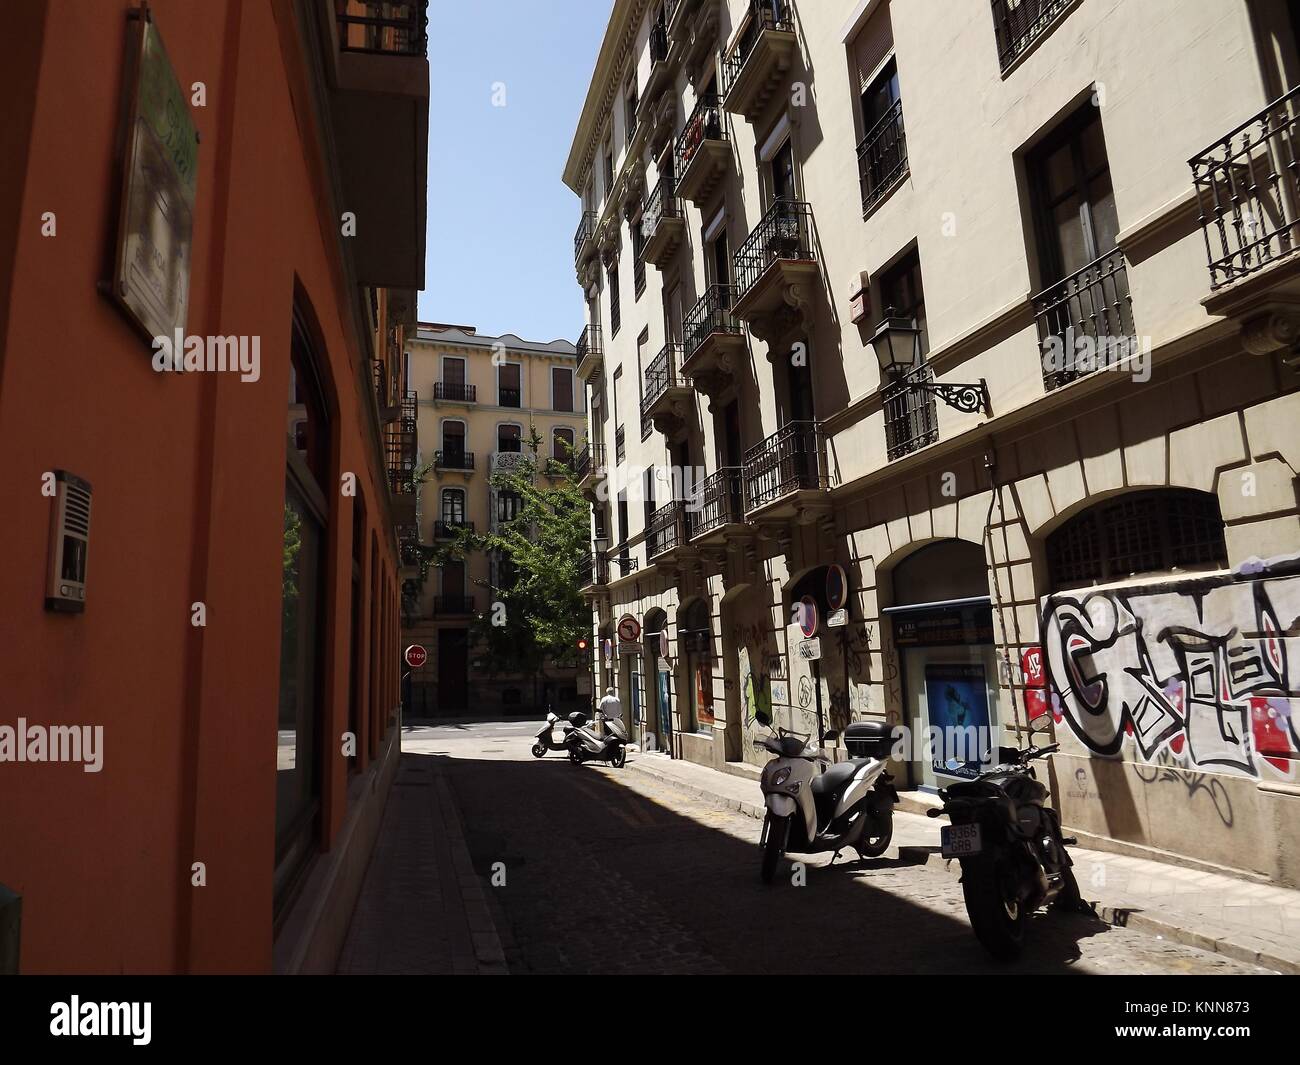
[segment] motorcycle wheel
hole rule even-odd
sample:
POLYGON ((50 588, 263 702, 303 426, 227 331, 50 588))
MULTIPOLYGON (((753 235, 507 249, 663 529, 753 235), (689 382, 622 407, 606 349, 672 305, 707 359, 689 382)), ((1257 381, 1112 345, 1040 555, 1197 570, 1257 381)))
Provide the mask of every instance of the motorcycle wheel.
POLYGON ((787 837, 788 817, 773 818, 769 814, 766 820, 766 832, 762 852, 761 876, 764 883, 769 884, 773 881, 777 867, 784 852, 784 845, 787 837))
POLYGON ((569 758, 573 764, 581 764, 584 760, 581 750, 577 748, 571 748, 569 752, 569 758))
POLYGON ((962 885, 968 916, 977 939, 993 957, 1001 961, 1014 961, 1022 952, 1027 913, 1019 900, 1007 899, 1000 885, 997 867, 991 863, 963 869, 962 885))
POLYGON ((1091 912, 1090 907, 1083 900, 1075 877, 1071 867, 1067 866, 1062 871, 1064 885, 1052 904, 1052 908, 1066 912, 1084 913, 1091 912))
POLYGON ((863 835, 855 848, 861 858, 877 858, 884 854, 892 840, 893 821, 891 816, 886 823, 881 834, 874 836, 863 835))
POLYGON ((616 768, 621 768, 625 765, 626 759, 626 748, 620 747, 615 753, 609 763, 616 768))
POLYGON ((531 751, 534 757, 541 758, 545 755, 547 748, 542 743, 538 742, 532 746, 531 751))

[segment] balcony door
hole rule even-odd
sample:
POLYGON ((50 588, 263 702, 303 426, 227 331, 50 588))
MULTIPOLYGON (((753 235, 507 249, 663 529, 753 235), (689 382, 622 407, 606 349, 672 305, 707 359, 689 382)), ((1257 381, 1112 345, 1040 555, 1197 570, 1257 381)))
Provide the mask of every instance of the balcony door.
POLYGON ((504 423, 498 426, 497 437, 497 452, 501 454, 517 454, 522 452, 522 429, 518 424, 510 423, 504 423))
POLYGON ((456 488, 447 488, 442 490, 441 505, 441 519, 446 525, 453 526, 464 525, 466 512, 464 490, 456 488))
POLYGON ((463 468, 466 452, 466 430, 464 422, 447 420, 442 423, 442 447, 445 466, 455 469, 463 468))
POLYGON ((442 366, 443 380, 448 395, 452 397, 458 397, 462 392, 466 383, 466 362, 464 358, 454 357, 444 357, 442 366))
POLYGON ((683 336, 683 316, 680 285, 674 284, 665 295, 664 303, 665 333, 668 343, 680 347, 683 336))
POLYGON ((770 164, 771 189, 773 201, 786 200, 793 200, 797 199, 793 150, 791 141, 787 139, 772 158, 770 164))
POLYGON ((519 363, 504 363, 498 367, 498 404, 503 407, 520 408, 522 402, 521 369, 519 363))

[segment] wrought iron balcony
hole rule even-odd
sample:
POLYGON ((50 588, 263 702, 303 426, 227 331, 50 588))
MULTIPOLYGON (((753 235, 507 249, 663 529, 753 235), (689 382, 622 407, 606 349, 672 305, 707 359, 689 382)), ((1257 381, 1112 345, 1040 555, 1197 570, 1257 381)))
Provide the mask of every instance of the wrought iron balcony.
POLYGON ((462 530, 472 533, 475 527, 473 522, 462 520, 444 520, 434 521, 434 539, 452 539, 462 530))
POLYGON ((581 587, 591 589, 603 587, 609 583, 610 575, 610 567, 608 559, 602 556, 587 553, 580 564, 580 574, 586 574, 586 579, 581 587))
POLYGON ((1013 64, 1066 13, 1077 4, 1079 0, 991 0, 999 63, 1003 73, 1013 64))
POLYGON ((867 134, 857 148, 864 215, 870 212, 883 198, 909 171, 901 100, 894 103, 888 111, 867 134))
POLYGON ((475 470, 475 453, 460 449, 444 449, 435 451, 434 460, 434 466, 436 470, 470 471, 475 470))
POLYGON ((643 258, 661 269, 670 264, 684 236, 685 224, 680 202, 675 193, 673 177, 671 173, 663 175, 646 202, 641 221, 641 230, 644 243, 642 251, 643 258))
POLYGON ((771 436, 746 452, 744 465, 746 504, 746 513, 750 514, 797 492, 829 487, 823 436, 820 423, 813 421, 797 421, 788 423, 771 436))
POLYGON ((690 515, 683 501, 672 501, 652 513, 646 527, 645 538, 647 559, 651 561, 661 558, 688 544, 690 537, 690 515))
POLYGON ((1296 145, 1300 132, 1300 85, 1245 122, 1190 160, 1200 211, 1200 222, 1205 238, 1212 291, 1231 284, 1292 256, 1300 245, 1300 166, 1296 145))
POLYGON ((427 21, 426 0, 371 2, 359 0, 335 0, 340 51, 388 55, 427 56, 427 21))
POLYGON ((1045 388, 1049 391, 1090 373, 1099 366, 1121 360, 1136 352, 1137 342, 1125 261, 1122 251, 1115 248, 1082 269, 1033 296, 1032 301, 1037 322, 1045 388))
POLYGON ((810 205, 801 201, 782 199, 775 201, 732 258, 736 297, 731 309, 738 318, 752 320, 782 306, 785 302, 784 286, 815 278, 818 271, 813 241, 813 218, 810 205))
POLYGON ((589 478, 599 477, 605 470, 605 449, 603 444, 594 442, 587 442, 575 453, 574 474, 581 486, 589 478))
POLYGON ((675 191, 677 195, 699 206, 708 198, 729 167, 731 150, 727 132, 722 117, 720 97, 711 92, 700 97, 677 139, 674 150, 675 191))
POLYGON ((598 216, 595 211, 587 211, 582 214, 574 239, 574 249, 575 265, 580 266, 597 252, 594 239, 598 216))
POLYGON ((521 389, 509 387, 498 387, 498 406, 512 408, 521 408, 521 389))
POLYGON ((888 459, 892 460, 928 445, 938 439, 939 433, 935 398, 933 394, 915 386, 934 382, 934 372, 927 363, 922 364, 903 374, 882 390, 888 459))
POLYGON ((789 0, 751 0, 748 12, 737 37, 722 62, 722 90, 725 109, 753 121, 759 117, 790 67, 798 45, 789 0))
POLYGON ((726 526, 744 523, 744 467, 732 466, 721 468, 706 478, 700 488, 700 503, 698 512, 691 516, 691 539, 698 542, 716 538, 726 526))
POLYGON ((439 616, 458 616, 473 615, 475 608, 475 603, 473 595, 457 595, 446 594, 434 596, 433 613, 439 616))
POLYGON ((491 458, 491 467, 493 471, 512 471, 517 470, 522 466, 533 463, 532 457, 520 451, 496 451, 491 458))
POLYGON ((743 328, 731 311, 735 296, 734 287, 726 284, 715 284, 707 287, 704 293, 687 315, 683 324, 685 341, 681 371, 695 388, 707 395, 714 396, 728 384, 737 370, 736 357, 745 347, 743 328))
POLYGON ((640 411, 643 423, 650 422, 661 432, 672 432, 680 428, 686 417, 684 400, 690 393, 690 388, 679 375, 678 369, 681 359, 681 347, 674 344, 666 344, 644 370, 643 387, 640 411))
POLYGON ((626 452, 625 445, 625 427, 621 425, 616 428, 615 437, 615 442, 616 462, 620 463, 624 461, 626 452))
POLYGON ((582 330, 575 345, 575 353, 577 364, 577 375, 581 381, 587 382, 600 375, 603 370, 603 347, 600 327, 596 325, 589 325, 582 330))
POLYGON ((435 402, 443 402, 469 404, 476 403, 476 385, 459 382, 441 382, 435 382, 433 389, 433 397, 435 402))

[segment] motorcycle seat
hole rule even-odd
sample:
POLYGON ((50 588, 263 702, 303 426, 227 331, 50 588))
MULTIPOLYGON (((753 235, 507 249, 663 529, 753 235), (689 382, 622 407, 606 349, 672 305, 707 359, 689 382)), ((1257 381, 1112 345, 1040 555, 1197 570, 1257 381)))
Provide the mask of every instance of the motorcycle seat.
POLYGON ((834 764, 824 772, 814 777, 810 787, 814 794, 820 794, 837 791, 851 780, 863 763, 859 761, 847 761, 834 764))

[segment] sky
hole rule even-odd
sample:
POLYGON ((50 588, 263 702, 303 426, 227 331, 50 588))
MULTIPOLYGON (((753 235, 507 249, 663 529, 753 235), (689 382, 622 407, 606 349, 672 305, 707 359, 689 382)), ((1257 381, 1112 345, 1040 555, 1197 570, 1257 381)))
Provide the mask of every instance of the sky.
POLYGON ((610 0, 429 0, 430 111, 426 272, 425 289, 419 299, 420 320, 475 326, 483 334, 514 333, 529 341, 576 340, 584 324, 582 295, 574 273, 572 239, 580 218, 580 200, 562 182, 562 172, 610 11, 610 0), (494 106, 494 85, 504 87, 504 106, 494 106))

